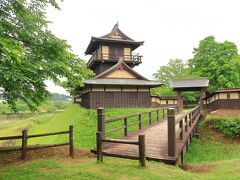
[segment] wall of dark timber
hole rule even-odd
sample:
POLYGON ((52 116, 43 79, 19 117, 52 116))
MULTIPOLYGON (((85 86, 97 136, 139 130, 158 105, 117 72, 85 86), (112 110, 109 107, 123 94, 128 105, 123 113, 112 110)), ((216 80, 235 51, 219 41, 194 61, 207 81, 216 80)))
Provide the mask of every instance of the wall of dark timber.
POLYGON ((151 107, 151 100, 149 92, 87 92, 89 93, 82 94, 81 97, 81 106, 91 109, 96 109, 100 107, 109 108, 118 108, 137 107, 151 107))
POLYGON ((219 99, 217 100, 216 100, 207 104, 204 104, 204 110, 207 112, 213 111, 221 108, 226 109, 240 109, 240 99, 219 99))

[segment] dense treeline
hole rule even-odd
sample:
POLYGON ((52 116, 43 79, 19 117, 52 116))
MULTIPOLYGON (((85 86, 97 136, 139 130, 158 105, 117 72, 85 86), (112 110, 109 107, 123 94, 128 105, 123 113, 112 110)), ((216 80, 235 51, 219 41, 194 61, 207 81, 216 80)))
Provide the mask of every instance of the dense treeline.
MULTIPOLYGON (((166 86, 162 88, 153 89, 152 93, 163 95, 173 95, 173 92, 171 91, 170 84, 173 79, 182 78, 203 77, 207 77, 209 80, 209 91, 214 91, 220 88, 230 88, 239 87, 240 83, 240 56, 238 52, 237 46, 232 42, 226 41, 222 43, 221 42, 217 42, 213 36, 209 36, 200 41, 199 46, 193 49, 193 58, 186 61, 179 59, 171 59, 166 66, 161 66, 159 70, 155 73, 153 75, 156 80, 165 84, 166 86)), ((184 97, 191 99, 195 96, 190 93, 184 97)))

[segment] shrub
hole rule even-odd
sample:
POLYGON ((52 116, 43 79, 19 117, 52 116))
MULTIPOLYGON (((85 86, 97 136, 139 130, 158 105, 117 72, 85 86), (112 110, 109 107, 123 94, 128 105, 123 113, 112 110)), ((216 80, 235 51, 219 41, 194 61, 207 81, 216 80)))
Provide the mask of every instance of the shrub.
POLYGON ((213 128, 217 129, 223 132, 223 134, 227 137, 235 137, 240 134, 240 117, 211 117, 208 121, 212 122, 213 126, 213 128))

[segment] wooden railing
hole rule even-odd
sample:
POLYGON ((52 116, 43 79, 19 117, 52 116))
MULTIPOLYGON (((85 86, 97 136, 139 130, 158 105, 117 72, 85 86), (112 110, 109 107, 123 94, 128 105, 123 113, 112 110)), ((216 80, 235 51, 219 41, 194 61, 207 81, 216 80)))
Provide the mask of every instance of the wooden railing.
POLYGON ((127 136, 129 132, 129 127, 131 126, 138 125, 138 129, 142 129, 143 125, 143 122, 148 122, 148 125, 151 125, 153 121, 158 121, 165 118, 167 108, 159 108, 154 110, 142 112, 134 113, 129 115, 123 116, 107 119, 105 119, 105 112, 104 108, 99 108, 97 109, 98 121, 98 132, 101 132, 103 136, 104 139, 105 137, 105 135, 110 134, 117 131, 124 130, 123 133, 124 136, 127 136), (117 122, 118 121, 123 121, 124 123, 124 125, 122 126, 111 129, 110 129, 106 131, 106 127, 105 129, 106 124, 117 122), (131 118, 135 118, 133 117, 137 118, 137 121, 131 122, 127 121, 131 118), (148 116, 144 118, 143 118, 145 114, 145 117, 147 113, 148 115, 148 116))
POLYGON ((124 140, 108 139, 104 139, 101 132, 97 132, 96 134, 97 146, 97 160, 98 162, 102 162, 103 160, 103 155, 110 156, 114 156, 111 154, 109 154, 105 152, 103 152, 103 144, 104 142, 113 143, 127 144, 132 145, 137 145, 138 147, 139 153, 139 157, 122 155, 115 155, 116 157, 125 158, 134 159, 138 159, 140 164, 140 165, 144 167, 146 164, 146 159, 145 142, 145 135, 139 135, 138 137, 138 141, 130 141, 124 140))
POLYGON ((87 64, 89 67, 94 62, 92 61, 98 60, 102 60, 100 61, 104 60, 108 61, 109 60, 117 61, 121 58, 123 58, 124 61, 130 62, 141 63, 142 56, 138 54, 132 54, 126 55, 126 54, 115 56, 114 56, 109 53, 94 53, 89 60, 87 64))
POLYGON ((171 156, 175 156, 176 154, 176 140, 178 139, 181 141, 185 138, 183 137, 187 138, 186 142, 188 142, 189 137, 191 141, 191 139, 193 134, 196 126, 200 117, 200 106, 197 106, 190 111, 184 114, 179 116, 176 119, 176 109, 172 108, 169 108, 167 111, 168 123, 168 155, 171 156), (186 132, 186 136, 184 136, 185 134, 186 132))
POLYGON ((32 135, 28 135, 28 130, 22 130, 22 135, 16 136, 14 136, 0 137, 0 141, 5 140, 15 140, 20 139, 22 140, 21 147, 9 148, 0 149, 0 153, 2 152, 21 151, 21 159, 26 159, 28 150, 34 150, 38 149, 54 147, 63 146, 69 145, 69 153, 72 158, 74 158, 74 140, 73 138, 74 132, 72 124, 70 127, 69 125, 69 130, 67 131, 63 131, 51 133, 39 134, 32 135), (69 134, 69 142, 65 143, 52 144, 48 145, 34 146, 29 146, 28 148, 28 139, 32 138, 48 136, 56 135, 60 135, 61 134, 69 134))
POLYGON ((114 155, 114 157, 126 158, 131 159, 138 159, 140 163, 141 166, 145 166, 146 164, 145 140, 145 135, 139 135, 138 137, 138 141, 121 140, 117 139, 106 139, 105 136, 112 133, 120 130, 124 130, 123 133, 124 136, 128 136, 130 126, 138 125, 138 129, 142 129, 143 127, 143 122, 147 122, 148 125, 151 125, 154 121, 156 122, 160 120, 160 119, 164 119, 166 115, 166 108, 161 108, 149 111, 143 112, 134 113, 129 115, 123 116, 107 119, 105 121, 105 113, 104 108, 98 108, 97 112, 98 118, 98 132, 96 133, 97 147, 97 160, 101 162, 103 161, 103 155, 108 156, 113 156, 113 154, 105 152, 103 152, 103 144, 107 142, 110 143, 116 143, 125 144, 138 145, 139 155, 138 157, 134 156, 124 155, 114 155), (112 123, 117 122, 122 120, 124 125, 116 128, 105 131, 105 125, 112 123), (137 117, 137 121, 131 122, 129 123, 128 119, 133 117, 137 117), (147 114, 147 117, 143 117, 146 116, 147 114))

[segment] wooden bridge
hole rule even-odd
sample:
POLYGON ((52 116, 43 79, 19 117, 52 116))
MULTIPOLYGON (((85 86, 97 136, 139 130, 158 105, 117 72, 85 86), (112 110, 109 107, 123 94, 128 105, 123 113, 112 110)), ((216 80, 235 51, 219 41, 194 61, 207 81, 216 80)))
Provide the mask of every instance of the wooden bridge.
POLYGON ((102 162, 103 156, 119 157, 121 158, 138 159, 143 167, 147 158, 147 160, 159 161, 174 165, 183 163, 183 157, 188 148, 194 134, 195 129, 200 119, 200 107, 198 106, 188 111, 180 113, 176 113, 176 109, 172 108, 165 109, 163 108, 146 112, 133 114, 125 116, 105 120, 104 108, 98 108, 98 121, 97 144, 97 148, 93 149, 92 152, 97 153, 98 160, 102 162), (124 136, 114 139, 106 138, 106 136, 120 130, 124 130, 124 136), (110 130, 106 130, 106 125, 118 122, 119 127, 110 130), (129 133, 129 129, 132 126, 138 126, 138 130, 129 133), (120 125, 121 120, 124 125, 120 125))

